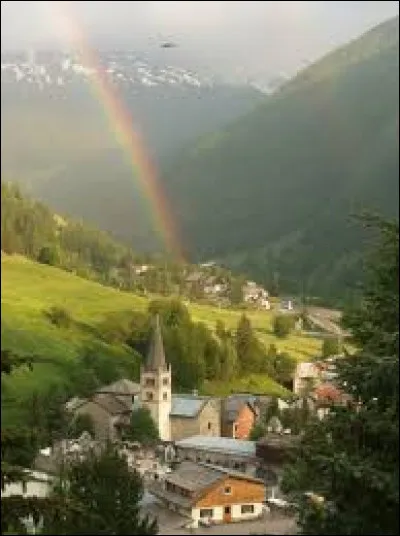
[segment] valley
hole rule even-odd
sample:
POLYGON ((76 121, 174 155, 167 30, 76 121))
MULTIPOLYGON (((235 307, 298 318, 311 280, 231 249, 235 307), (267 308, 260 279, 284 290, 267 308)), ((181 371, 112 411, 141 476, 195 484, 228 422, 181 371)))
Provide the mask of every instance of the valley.
POLYGON ((386 2, 105 2, 2 2, 1 103, 1 293, 2 534, 258 534, 399 534, 399 275, 399 9, 386 2))

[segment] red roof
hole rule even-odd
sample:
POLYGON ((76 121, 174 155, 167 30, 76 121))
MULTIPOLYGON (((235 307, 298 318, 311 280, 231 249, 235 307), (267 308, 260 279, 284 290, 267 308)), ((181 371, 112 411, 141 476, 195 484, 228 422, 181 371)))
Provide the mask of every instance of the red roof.
POLYGON ((329 383, 325 383, 320 385, 315 389, 314 393, 317 401, 320 402, 339 402, 342 398, 342 393, 338 388, 333 385, 329 383))

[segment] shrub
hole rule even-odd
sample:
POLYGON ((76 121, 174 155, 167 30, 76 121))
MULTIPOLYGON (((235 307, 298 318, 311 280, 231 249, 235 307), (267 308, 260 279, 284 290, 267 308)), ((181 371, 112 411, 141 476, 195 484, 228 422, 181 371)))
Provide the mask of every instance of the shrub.
POLYGON ((54 306, 49 309, 47 315, 52 323, 58 327, 68 328, 71 324, 72 318, 69 312, 63 307, 54 306))
POLYGON ((293 315, 279 315, 274 318, 273 328, 274 334, 278 337, 283 338, 287 337, 294 328, 295 324, 295 319, 293 315))

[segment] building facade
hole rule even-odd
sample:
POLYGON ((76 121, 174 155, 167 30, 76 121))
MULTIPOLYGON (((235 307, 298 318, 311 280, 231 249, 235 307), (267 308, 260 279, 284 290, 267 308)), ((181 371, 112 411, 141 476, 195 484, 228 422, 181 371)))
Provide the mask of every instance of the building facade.
POLYGON ((204 436, 195 436, 175 442, 176 458, 181 461, 187 461, 207 463, 234 470, 254 476, 256 473, 259 463, 256 454, 256 446, 255 442, 228 438, 204 436))
POLYGON ((155 483, 149 487, 149 491, 161 500, 168 507, 176 511, 187 518, 189 527, 196 528, 202 524, 214 524, 236 522, 259 518, 263 513, 263 507, 266 496, 265 486, 262 480, 240 473, 207 464, 183 461, 176 470, 166 476, 162 481, 155 483))
POLYGON ((141 369, 140 380, 140 398, 141 406, 148 409, 158 429, 161 441, 170 441, 171 437, 170 415, 171 411, 171 366, 166 362, 159 319, 158 314, 155 318, 153 333, 148 356, 144 365, 141 369))

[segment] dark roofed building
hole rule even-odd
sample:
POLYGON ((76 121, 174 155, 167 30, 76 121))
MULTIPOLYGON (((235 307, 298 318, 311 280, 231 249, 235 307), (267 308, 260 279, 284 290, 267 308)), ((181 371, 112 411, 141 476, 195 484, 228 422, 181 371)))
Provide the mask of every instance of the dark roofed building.
POLYGON ((191 527, 196 528, 203 522, 224 523, 253 519, 261 516, 263 512, 263 506, 266 496, 266 491, 263 481, 245 474, 208 464, 184 461, 171 473, 166 475, 165 479, 150 485, 149 491, 159 498, 169 507, 177 511, 187 519, 191 527))
POLYGON ((170 416, 171 434, 171 440, 177 440, 195 435, 214 436, 220 436, 221 432, 221 403, 219 399, 195 395, 173 395, 172 400, 170 416))
POLYGON ((248 438, 257 418, 257 411, 255 405, 255 399, 245 395, 232 395, 222 401, 221 418, 221 432, 223 437, 227 437, 241 439, 248 439, 248 438))
POLYGON ((140 385, 128 379, 121 379, 109 385, 104 386, 100 388, 96 391, 96 394, 106 394, 113 397, 123 404, 127 409, 131 410, 136 400, 140 394, 140 385))

